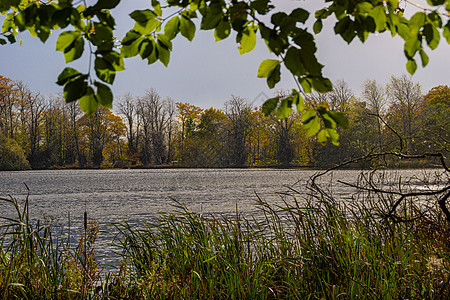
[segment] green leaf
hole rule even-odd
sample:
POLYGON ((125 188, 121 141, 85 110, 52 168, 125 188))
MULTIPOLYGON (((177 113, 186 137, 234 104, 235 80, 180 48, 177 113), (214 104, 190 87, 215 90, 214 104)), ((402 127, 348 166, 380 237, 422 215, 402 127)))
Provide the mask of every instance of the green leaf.
POLYGON ((67 83, 69 81, 81 75, 81 73, 75 69, 70 67, 67 67, 59 74, 58 79, 56 83, 59 85, 63 85, 67 83))
POLYGON ((125 70, 123 55, 120 54, 114 51, 110 51, 108 52, 102 52, 103 58, 107 61, 113 66, 115 71, 121 71, 125 70))
POLYGON ((6 18, 3 22, 2 27, 2 32, 6 33, 7 32, 11 30, 9 29, 14 29, 15 27, 15 25, 13 15, 11 12, 10 14, 8 14, 6 18))
POLYGON ((1 37, 0 40, 0 45, 4 45, 7 44, 6 40, 2 39, 1 37))
POLYGON ((292 99, 288 98, 286 98, 281 101, 280 105, 277 109, 277 118, 280 119, 284 119, 288 117, 291 113, 292 111, 292 107, 288 104, 292 103, 292 99))
POLYGON ((354 29, 354 24, 352 20, 348 17, 346 17, 342 19, 334 26, 334 29, 335 33, 341 35, 342 38, 348 43, 349 43, 353 40, 356 35, 356 33, 354 29))
POLYGON ((421 59, 422 63, 422 67, 425 67, 428 63, 429 62, 429 58, 428 56, 423 49, 420 49, 419 52, 421 59))
POLYGON ((104 24, 99 23, 95 23, 94 26, 96 40, 103 42, 112 40, 113 38, 113 32, 111 27, 103 25, 104 24))
POLYGON ((327 111, 328 115, 338 124, 343 128, 346 129, 350 128, 349 127, 349 122, 348 118, 343 115, 342 113, 333 111, 327 111))
POLYGON ((446 39, 448 44, 450 44, 450 20, 443 28, 443 37, 446 39))
POLYGON ((278 13, 274 13, 271 17, 271 23, 278 26, 287 18, 288 18, 288 15, 284 12, 276 12, 278 13))
POLYGON ((124 44, 123 45, 121 49, 121 54, 122 52, 123 56, 127 58, 136 56, 139 52, 139 48, 144 39, 145 38, 139 35, 139 38, 138 38, 134 40, 130 43, 124 44))
POLYGON ((96 57, 95 61, 95 65, 94 67, 98 78, 107 83, 112 84, 114 81, 116 72, 114 66, 109 62, 108 61, 101 57, 96 57))
POLYGON ((218 41, 222 40, 226 38, 230 35, 231 29, 231 24, 226 20, 221 20, 215 29, 215 34, 214 32, 215 38, 215 40, 218 41))
POLYGON ((408 61, 406 65, 407 71, 412 75, 414 74, 417 68, 417 65, 414 59, 408 59, 408 61))
POLYGON ((317 10, 315 13, 315 18, 318 19, 325 19, 330 16, 333 12, 333 10, 332 9, 324 8, 323 9, 317 10))
POLYGON ((61 52, 65 52, 70 46, 72 46, 76 39, 81 35, 79 32, 75 31, 65 31, 60 34, 57 39, 56 46, 56 50, 61 52))
POLYGON ((306 131, 307 129, 306 137, 310 137, 315 135, 320 129, 320 119, 315 114, 315 116, 308 121, 309 122, 304 123, 303 127, 306 131))
POLYGON ((319 77, 313 77, 311 81, 313 89, 319 92, 324 93, 328 92, 332 90, 332 85, 331 81, 327 78, 319 77))
POLYGON ((320 116, 321 116, 324 123, 326 129, 335 129, 337 125, 336 121, 332 118, 331 117, 328 112, 329 112, 328 110, 318 109, 320 116))
POLYGON ((156 0, 152 0, 152 7, 153 7, 156 14, 161 17, 162 15, 162 11, 161 7, 160 2, 156 0))
POLYGON ((279 100, 278 96, 273 98, 268 99, 263 103, 262 107, 262 111, 264 114, 266 116, 270 115, 276 108, 278 104, 279 100))
POLYGON ((317 135, 317 141, 324 146, 325 146, 327 142, 330 137, 330 136, 327 129, 322 129, 317 135))
POLYGON ((270 87, 268 88, 272 88, 280 81, 281 77, 280 70, 280 65, 278 65, 273 71, 267 79, 267 85, 270 87))
POLYGON ((103 25, 104 24, 99 23, 95 23, 94 27, 95 29, 95 33, 90 35, 92 43, 98 47, 98 51, 104 51, 112 49, 114 45, 113 42, 113 32, 111 27, 103 25))
POLYGON ((86 92, 78 101, 81 109, 88 115, 90 115, 96 111, 99 105, 96 99, 93 89, 90 87, 88 87, 86 92))
POLYGON ((297 112, 302 112, 304 109, 304 100, 302 96, 300 95, 298 91, 294 89, 292 93, 292 102, 294 106, 295 104, 297 108, 297 112))
POLYGON ((258 13, 264 15, 268 13, 274 6, 270 4, 270 0, 253 0, 255 1, 251 1, 250 4, 251 8, 255 9, 258 13))
POLYGON ((65 84, 63 92, 65 100, 68 103, 75 101, 79 99, 84 95, 87 88, 87 84, 86 79, 87 79, 87 75, 83 75, 76 79, 68 82, 65 84))
POLYGON ((75 39, 75 40, 69 48, 66 48, 64 54, 65 62, 68 63, 80 58, 84 50, 84 40, 80 35, 79 37, 75 39))
POLYGON ((277 67, 278 65, 279 67, 280 63, 278 60, 269 59, 265 59, 260 65, 258 69, 258 73, 257 77, 260 78, 268 78, 277 67))
POLYGON ((445 3, 445 0, 427 0, 427 2, 431 5, 432 5, 436 6, 441 5, 445 3))
POLYGON ((314 118, 316 117, 316 111, 313 109, 309 109, 307 110, 302 112, 301 117, 301 121, 303 124, 307 124, 309 122, 314 118))
POLYGON ((181 16, 180 25, 180 31, 183 36, 190 41, 192 41, 195 36, 195 33, 196 29, 195 25, 190 19, 183 15, 181 16))
POLYGON ((423 12, 416 12, 411 18, 408 23, 408 26, 410 30, 412 35, 416 35, 419 31, 421 27, 425 25, 426 19, 426 14, 423 12))
POLYGON ((209 30, 215 28, 223 18, 223 13, 221 9, 211 9, 207 8, 206 16, 205 14, 202 19, 200 28, 203 30, 209 30))
POLYGON ((158 59, 158 53, 157 44, 152 40, 151 40, 153 47, 154 50, 151 53, 147 58, 148 62, 149 65, 155 63, 158 59))
POLYGON ((136 10, 129 14, 131 18, 132 18, 137 22, 142 24, 146 23, 151 20, 155 19, 157 16, 154 12, 148 9, 144 10, 136 10))
POLYGON ((162 46, 171 51, 172 49, 172 43, 165 35, 159 34, 158 33, 157 38, 158 41, 161 45, 162 46))
POLYGON ((252 26, 247 26, 237 38, 240 45, 238 48, 241 55, 247 53, 251 51, 255 48, 256 43, 256 39, 255 28, 252 26))
POLYGON ((321 32, 323 27, 323 24, 321 19, 318 19, 314 24, 313 26, 313 30, 315 34, 317 34, 321 32))
POLYGON ((376 6, 369 12, 369 16, 372 17, 376 25, 376 30, 379 32, 381 32, 385 30, 386 26, 386 13, 385 9, 384 4, 381 4, 376 6))
POLYGON ((311 93, 312 86, 312 82, 310 78, 306 77, 303 77, 299 78, 300 83, 302 88, 305 93, 311 93))
POLYGON ((152 53, 154 49, 153 41, 149 38, 147 38, 140 43, 139 48, 139 53, 142 59, 144 59, 150 56, 152 53))
POLYGON ((180 20, 178 16, 174 16, 176 17, 171 18, 166 24, 164 28, 164 33, 169 40, 172 40, 178 33, 180 29, 179 28, 180 24, 180 20))
POLYGON ((436 49, 440 41, 440 34, 436 27, 431 23, 429 23, 424 26, 423 33, 424 34, 428 45, 432 50, 436 49))
POLYGON ((301 8, 296 8, 290 13, 289 17, 294 18, 296 21, 304 24, 308 18, 309 16, 309 12, 301 8))
POLYGON ((367 2, 362 2, 357 5, 356 8, 359 13, 363 15, 368 14, 372 11, 373 7, 373 5, 371 3, 367 2))
POLYGON ((16 41, 16 40, 13 34, 8 34, 10 35, 5 36, 11 44, 15 43, 16 41))
POLYGON ((337 130, 331 129, 327 129, 327 131, 328 133, 331 138, 332 143, 336 146, 339 146, 339 134, 335 131, 337 130))
POLYGON ((133 30, 129 30, 131 31, 128 31, 123 39, 122 38, 121 44, 124 45, 130 45, 137 39, 141 37, 141 34, 133 30))
POLYGON ((110 9, 114 8, 119 4, 120 0, 98 0, 94 7, 98 9, 110 9))
POLYGON ((161 22, 160 20, 156 19, 151 19, 144 23, 136 22, 134 27, 133 28, 133 29, 142 35, 148 35, 152 33, 160 26, 161 22))
POLYGON ((307 72, 303 65, 301 58, 301 54, 302 52, 298 49, 294 47, 290 47, 287 52, 284 59, 284 63, 291 73, 297 76, 301 76, 307 73, 307 72))
POLYGON ((96 94, 98 102, 103 106, 107 108, 112 109, 113 97, 113 95, 110 88, 106 85, 99 82, 95 82, 94 84, 97 88, 97 94, 96 94))
POLYGON ((170 61, 170 53, 168 49, 164 46, 162 44, 158 39, 158 43, 156 44, 156 48, 158 52, 158 59, 167 67, 170 61))
POLYGON ((408 56, 406 57, 412 58, 420 48, 421 47, 421 43, 417 36, 413 36, 415 37, 410 38, 405 41, 404 47, 405 53, 408 56))

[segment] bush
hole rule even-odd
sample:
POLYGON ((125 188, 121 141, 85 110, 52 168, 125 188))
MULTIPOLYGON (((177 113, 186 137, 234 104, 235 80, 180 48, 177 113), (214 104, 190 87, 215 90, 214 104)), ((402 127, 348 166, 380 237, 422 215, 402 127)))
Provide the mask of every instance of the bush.
POLYGON ((30 163, 26 160, 25 155, 23 149, 19 146, 15 140, 6 137, 0 133, 0 170, 4 170, 8 171, 15 170, 25 170, 30 169, 30 163))

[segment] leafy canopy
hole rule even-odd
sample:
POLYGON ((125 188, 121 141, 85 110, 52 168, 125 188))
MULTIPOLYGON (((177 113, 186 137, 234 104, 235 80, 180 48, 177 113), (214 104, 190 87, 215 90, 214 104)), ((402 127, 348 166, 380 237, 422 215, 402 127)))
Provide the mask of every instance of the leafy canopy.
MULTIPOLYGON (((428 7, 414 13, 410 18, 406 18, 398 0, 326 0, 323 7, 312 16, 315 20, 312 30, 304 24, 312 15, 301 7, 303 2, 299 2, 298 7, 291 12, 275 12, 275 6, 268 0, 227 1, 223 0, 168 0, 164 7, 156 0, 152 0, 148 9, 131 11, 129 15, 136 23, 120 40, 114 37, 115 21, 111 11, 119 4, 121 0, 98 0, 94 5, 86 6, 86 1, 61 0, 57 1, 15 0, 1 0, 0 11, 4 16, 0 44, 14 43, 19 32, 25 31, 45 42, 53 31, 62 29, 56 43, 56 50, 62 52, 67 64, 85 55, 92 55, 93 72, 82 73, 67 66, 58 77, 57 82, 64 90, 66 102, 79 101, 81 108, 88 114, 94 112, 100 104, 111 109, 113 100, 111 88, 117 72, 124 70, 124 58, 139 56, 150 64, 159 61, 168 66, 172 49, 172 41, 178 34, 190 41, 194 39, 197 28, 213 31, 216 41, 227 39, 234 30, 239 53, 244 54, 253 50, 259 34, 275 58, 264 60, 258 69, 257 76, 266 79, 270 88, 274 88, 281 78, 281 65, 285 66, 297 81, 297 86, 289 97, 283 99, 273 98, 267 100, 263 107, 264 114, 269 114, 276 110, 279 118, 287 117, 293 105, 300 111, 304 110, 303 95, 312 91, 325 92, 332 90, 331 81, 322 74, 323 65, 317 60, 316 53, 317 49, 314 38, 323 29, 323 20, 335 16, 334 32, 349 44, 356 38, 364 42, 370 34, 387 31, 393 36, 399 35, 404 41, 404 53, 407 61, 406 66, 409 73, 413 74, 417 68, 418 57, 423 67, 427 66, 429 59, 424 49, 426 44, 432 50, 437 47, 442 36, 450 43, 450 25, 448 14, 450 10, 450 0, 427 0, 428 7)), ((313 110, 307 110, 302 118, 309 136, 317 135, 322 142, 331 139, 333 143, 338 144, 337 125, 346 127, 347 123, 340 113, 330 112, 325 104, 313 110)))

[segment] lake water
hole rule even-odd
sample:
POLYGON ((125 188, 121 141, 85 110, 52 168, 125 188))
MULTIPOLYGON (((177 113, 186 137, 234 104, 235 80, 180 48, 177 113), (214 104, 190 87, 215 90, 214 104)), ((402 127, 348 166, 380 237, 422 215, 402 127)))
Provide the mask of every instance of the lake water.
MULTIPOLYGON (((33 220, 50 220, 55 224, 67 224, 70 215, 72 230, 80 232, 84 210, 87 210, 89 219, 98 220, 101 229, 110 232, 100 234, 100 241, 104 244, 111 240, 111 227, 106 224, 126 220, 133 224, 148 220, 162 212, 170 212, 175 209, 171 205, 178 201, 187 206, 191 211, 227 215, 235 215, 237 206, 239 212, 248 215, 258 214, 259 210, 255 206, 256 194, 264 200, 273 204, 281 204, 283 194, 294 194, 293 189, 301 193, 296 195, 300 200, 308 194, 307 181, 318 171, 270 169, 151 169, 147 170, 65 170, 10 172, 0 172, 0 197, 14 196, 22 204, 27 194, 26 184, 29 189, 30 214, 33 220)), ((332 188, 333 195, 339 199, 350 199, 357 189, 338 183, 342 181, 356 183, 362 171, 352 170, 344 170, 327 174, 318 180, 324 188, 332 188)), ((386 185, 396 186, 400 178, 410 180, 413 185, 424 186, 423 180, 435 178, 435 174, 443 174, 438 170, 393 170, 382 172, 379 178, 386 185)), ((0 203, 0 215, 10 217, 14 215, 11 205, 0 203)), ((442 185, 442 182, 430 182, 430 186, 442 185)), ((103 246, 100 252, 107 252, 109 247, 103 246)))

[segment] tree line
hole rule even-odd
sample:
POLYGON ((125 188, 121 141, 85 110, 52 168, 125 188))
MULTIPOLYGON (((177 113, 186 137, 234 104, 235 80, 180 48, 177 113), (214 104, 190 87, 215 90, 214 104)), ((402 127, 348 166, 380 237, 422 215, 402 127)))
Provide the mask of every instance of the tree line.
MULTIPOLYGON (((153 89, 148 89, 143 96, 134 96, 129 93, 117 97, 115 110, 111 110, 101 107, 90 115, 85 115, 76 102, 66 103, 61 95, 46 96, 30 90, 25 83, 0 76, 0 141, 1 147, 0 169, 46 168, 57 167, 146 167, 158 165, 170 165, 184 167, 214 167, 291 166, 330 167, 355 158, 396 151, 407 154, 440 153, 447 157, 449 152, 450 88, 446 86, 436 86, 425 95, 419 83, 413 82, 409 76, 392 76, 384 87, 375 80, 367 80, 363 83, 361 96, 356 96, 345 81, 339 80, 333 84, 333 91, 325 93, 312 93, 305 95, 305 107, 318 109, 322 107, 343 113, 349 121, 349 130, 338 129, 339 147, 327 142, 328 138, 308 133, 311 126, 327 127, 326 124, 313 124, 305 122, 308 117, 306 110, 302 113, 294 112, 282 119, 275 113, 265 116, 261 107, 255 107, 245 99, 232 95, 222 109, 211 108, 205 109, 186 102, 178 102, 168 97, 162 97, 153 89)), ((377 156, 377 160, 358 160, 357 168, 382 164, 391 167, 406 166, 410 163, 406 160, 395 163, 386 156, 377 156)), ((289 91, 278 91, 275 97, 281 100, 289 96, 289 91)), ((433 160, 423 160, 424 164, 433 164, 433 160)))

